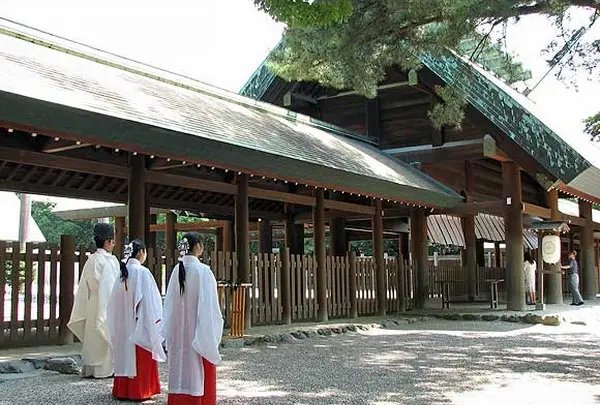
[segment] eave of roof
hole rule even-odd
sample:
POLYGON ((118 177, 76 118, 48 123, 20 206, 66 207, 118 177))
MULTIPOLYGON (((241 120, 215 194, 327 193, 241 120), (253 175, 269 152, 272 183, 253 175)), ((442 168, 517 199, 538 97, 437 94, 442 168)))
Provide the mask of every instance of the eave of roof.
POLYGON ((3 74, 0 78, 0 121, 38 128, 106 145, 114 145, 134 151, 195 162, 209 162, 215 166, 262 175, 272 175, 290 181, 388 199, 442 207, 460 202, 460 197, 450 189, 409 166, 386 155, 374 147, 354 139, 357 135, 268 104, 234 94, 167 72, 156 72, 140 64, 99 52, 91 55, 80 49, 72 50, 58 39, 37 37, 0 27, 0 63, 3 74))

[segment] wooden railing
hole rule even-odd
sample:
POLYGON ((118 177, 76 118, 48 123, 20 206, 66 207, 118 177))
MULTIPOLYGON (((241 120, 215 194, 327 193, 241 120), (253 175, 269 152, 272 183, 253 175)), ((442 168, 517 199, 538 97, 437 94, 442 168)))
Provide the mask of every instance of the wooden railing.
MULTIPOLYGON (((58 246, 28 244, 22 253, 17 243, 0 242, 0 324, 0 345, 53 344, 59 342, 66 332, 66 324, 81 273, 92 249, 88 248, 74 248, 72 242, 62 253, 58 246), (62 259, 73 272, 60 273, 62 259), (13 262, 20 264, 21 272, 10 273, 13 262), (61 320, 60 314, 65 314, 66 318, 61 320)), ((255 254, 250 257, 250 280, 239 280, 236 252, 214 252, 203 261, 210 266, 218 281, 229 282, 249 281, 252 285, 247 296, 252 325, 266 325, 286 322, 281 278, 288 274, 289 302, 289 317, 293 321, 315 320, 318 314, 317 291, 317 261, 312 255, 290 255, 286 265, 279 254, 255 254), (289 267, 288 273, 281 272, 289 267)), ((339 318, 376 314, 378 310, 376 273, 373 258, 350 256, 327 256, 326 261, 327 283, 326 293, 329 318, 339 318)), ((413 308, 416 288, 415 264, 395 258, 385 258, 384 263, 386 274, 386 306, 389 313, 413 308)), ((463 269, 458 261, 438 261, 438 266, 429 265, 425 280, 431 297, 440 295, 436 280, 456 280, 454 294, 466 294, 467 290, 463 269)), ((147 266, 153 274, 160 291, 165 295, 168 282, 177 261, 176 251, 159 254, 148 248, 147 266)), ((225 289, 224 314, 228 324, 234 310, 232 289, 225 289)), ((478 278, 492 278, 503 269, 479 269, 478 278)), ((480 293, 486 293, 487 283, 479 283, 480 293)))

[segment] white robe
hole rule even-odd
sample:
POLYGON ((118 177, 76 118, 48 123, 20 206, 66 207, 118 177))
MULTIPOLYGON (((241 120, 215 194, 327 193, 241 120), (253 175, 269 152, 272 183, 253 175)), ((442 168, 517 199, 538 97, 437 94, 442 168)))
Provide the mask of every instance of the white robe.
POLYGON ((143 266, 138 259, 130 258, 127 264, 128 273, 127 290, 124 282, 118 279, 114 285, 108 310, 108 319, 111 341, 114 353, 114 377, 128 377, 133 378, 137 376, 136 359, 136 345, 152 353, 152 358, 159 362, 164 362, 166 357, 162 344, 162 336, 160 335, 158 322, 162 320, 162 299, 154 279, 149 269, 143 266))
POLYGON ((175 266, 169 282, 164 305, 164 318, 162 332, 165 338, 168 352, 169 376, 169 394, 185 394, 193 396, 204 396, 204 371, 202 363, 202 357, 215 365, 220 364, 219 346, 223 331, 223 320, 218 298, 216 279, 208 266, 200 262, 197 257, 188 255, 183 258, 186 276, 185 287, 185 292, 180 295, 179 276, 179 265, 175 266))
POLYGON ((535 282, 536 276, 535 278, 536 264, 534 260, 533 264, 532 264, 527 261, 526 260, 524 264, 525 288, 526 292, 535 292, 535 282))
POLYGON ((111 349, 107 319, 107 311, 111 290, 120 274, 119 263, 116 257, 103 249, 98 249, 87 260, 81 275, 68 327, 83 344, 82 352, 83 366, 82 373, 84 377, 92 376, 99 378, 108 377, 113 374, 113 354, 111 349))

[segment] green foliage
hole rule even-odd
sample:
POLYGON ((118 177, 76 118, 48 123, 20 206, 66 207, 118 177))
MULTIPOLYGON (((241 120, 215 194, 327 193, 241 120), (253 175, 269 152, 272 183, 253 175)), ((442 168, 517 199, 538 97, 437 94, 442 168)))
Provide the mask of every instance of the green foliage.
POLYGON ((324 0, 315 2, 304 0, 254 0, 255 5, 261 10, 266 12, 273 16, 277 21, 284 22, 290 26, 305 28, 306 27, 326 27, 336 23, 346 22, 353 12, 353 5, 352 0, 324 0))
POLYGON ((31 215, 36 222, 48 243, 56 245, 60 244, 61 235, 74 235, 76 246, 89 246, 93 244, 93 239, 92 234, 94 223, 92 220, 84 220, 72 221, 62 219, 52 212, 55 204, 36 201, 32 201, 31 206, 31 215))
MULTIPOLYGON (((12 260, 7 260, 5 263, 5 279, 6 283, 8 286, 12 286, 12 279, 13 275, 12 270, 13 266, 11 265, 13 264, 12 260)), ((20 262, 19 271, 19 286, 23 288, 25 281, 25 262, 20 262)))
POLYGON ((600 141, 600 112, 589 118, 584 121, 585 125, 585 131, 590 135, 592 140, 600 141))
MULTIPOLYGON (((325 0, 312 2, 293 0, 254 0, 257 5, 279 21, 287 24, 283 46, 273 52, 268 65, 274 73, 289 81, 315 81, 340 90, 354 90, 368 98, 376 97, 378 84, 385 79, 387 68, 396 67, 406 71, 422 67, 418 56, 425 54, 440 56, 452 49, 481 64, 509 83, 529 78, 529 74, 505 52, 503 36, 493 43, 490 38, 509 23, 524 15, 535 14, 548 16, 560 29, 570 6, 582 7, 595 12, 589 23, 594 23, 600 10, 600 2, 575 0, 502 0, 492 1, 470 0, 325 0), (328 11, 320 14, 315 11, 322 7, 328 11), (333 9, 339 7, 337 13, 333 9)), ((462 106, 464 102, 456 91, 436 90, 444 102, 431 111, 430 116, 436 126, 446 125, 459 126, 464 117, 462 106)), ((585 42, 579 41, 570 48, 563 64, 573 69, 585 68, 590 74, 599 66, 600 41, 585 42)), ((558 38, 549 44, 549 48, 562 46, 565 42, 558 38)))

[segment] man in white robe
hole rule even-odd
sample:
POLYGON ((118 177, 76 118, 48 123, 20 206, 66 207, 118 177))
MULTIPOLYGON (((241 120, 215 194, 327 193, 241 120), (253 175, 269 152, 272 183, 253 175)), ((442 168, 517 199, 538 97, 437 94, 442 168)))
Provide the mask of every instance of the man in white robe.
POLYGON ((111 291, 120 273, 118 258, 111 254, 114 247, 114 229, 111 225, 104 223, 98 223, 94 228, 94 238, 97 248, 96 252, 91 255, 86 262, 80 279, 68 327, 83 344, 82 353, 83 364, 82 377, 104 378, 113 376, 113 357, 107 320, 107 312, 111 291))
POLYGON ((163 335, 165 337, 168 351, 169 377, 169 394, 168 403, 175 405, 179 403, 198 403, 207 404, 216 402, 216 375, 215 368, 221 361, 219 347, 223 331, 223 320, 218 298, 216 281, 211 269, 197 258, 202 255, 204 244, 198 233, 188 233, 183 249, 180 243, 180 251, 184 254, 179 265, 175 267, 168 285, 164 306, 163 335), (185 279, 183 288, 181 278, 185 279), (184 276, 180 277, 183 269, 184 276), (208 379, 205 383, 205 374, 208 379))

